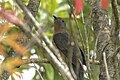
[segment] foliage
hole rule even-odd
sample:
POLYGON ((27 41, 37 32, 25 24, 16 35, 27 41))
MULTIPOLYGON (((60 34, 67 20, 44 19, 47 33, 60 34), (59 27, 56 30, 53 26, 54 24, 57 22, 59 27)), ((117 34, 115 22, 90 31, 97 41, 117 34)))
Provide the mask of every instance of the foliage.
MULTIPOLYGON (((45 58, 45 54, 44 56, 45 51, 39 47, 38 46, 34 41, 29 41, 26 43, 31 45, 29 47, 19 44, 19 40, 18 42, 20 36, 24 37, 21 33, 22 30, 19 28, 19 24, 23 24, 24 17, 24 13, 22 11, 15 2, 16 1, 10 0, 6 0, 5 2, 1 2, 0 15, 1 22, 0 25, 0 55, 3 55, 4 57, 8 56, 8 54, 11 49, 11 48, 21 56, 21 55, 26 58, 30 58, 32 56, 37 55, 38 58, 45 58), (33 54, 30 50, 35 49, 35 51, 33 54), (5 18, 9 21, 7 21, 2 18, 5 18), (15 24, 8 23, 11 22, 15 24)), ((80 44, 83 43, 86 49, 88 44, 88 46, 88 52, 91 58, 91 51, 96 51, 95 46, 96 48, 95 41, 93 31, 91 24, 89 17, 90 18, 91 11, 90 6, 88 2, 88 0, 76 0, 74 10, 75 11, 78 23, 78 25, 77 26, 75 20, 74 22, 74 17, 72 16, 73 29, 76 40, 79 42, 80 46, 83 46, 80 44), (82 34, 83 42, 81 40, 80 35, 79 37, 79 32, 83 33, 82 34), (88 43, 87 45, 87 42, 86 41, 88 37, 88 43), (87 32, 87 38, 86 35, 86 30, 87 32), (82 3, 78 3, 81 1, 82 1, 82 3), (80 31, 78 30, 79 27, 80 31), (86 23, 87 25, 84 24, 86 23), (84 6, 84 10, 83 8, 84 6)), ((37 20, 45 33, 49 38, 51 41, 52 43, 53 27, 53 15, 61 17, 66 21, 68 31, 70 32, 69 26, 70 26, 69 20, 70 7, 68 4, 67 0, 41 0, 38 12, 36 16, 36 20, 37 20)), ((41 79, 43 78, 46 80, 63 80, 62 76, 61 75, 54 66, 48 63, 33 63, 39 65, 38 69, 35 65, 33 66, 26 64, 25 63, 25 62, 21 60, 21 58, 15 56, 13 57, 10 56, 4 63, 0 65, 0 68, 8 71, 12 74, 18 71, 21 72, 25 69, 30 69, 28 68, 34 67, 36 70, 36 72, 33 78, 33 80, 41 79), (20 65, 24 65, 17 69, 15 67, 20 65), (44 67, 43 70, 40 70, 41 67, 44 67)), ((97 80, 98 78, 99 70, 99 66, 94 66, 94 64, 91 64, 91 71, 93 80, 97 80)), ((108 5, 108 0, 102 0, 101 4, 103 9, 107 9, 108 5)), ((27 4, 29 0, 23 0, 23 1, 27 6, 27 4)), ((1 70, 0 73, 1 74, 2 74, 1 70)), ((17 75, 18 77, 21 75, 17 75)), ((33 33, 35 33, 34 30, 33 33)))

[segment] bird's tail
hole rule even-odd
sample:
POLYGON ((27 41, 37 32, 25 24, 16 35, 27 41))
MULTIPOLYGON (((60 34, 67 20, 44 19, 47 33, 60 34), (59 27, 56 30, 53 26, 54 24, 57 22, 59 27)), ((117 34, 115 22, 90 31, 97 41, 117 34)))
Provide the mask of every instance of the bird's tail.
POLYGON ((73 69, 77 77, 77 80, 83 80, 84 76, 84 74, 83 69, 81 65, 80 64, 78 69, 77 70, 77 66, 73 64, 72 63, 73 69))
POLYGON ((73 48, 72 66, 75 73, 77 77, 77 80, 83 80, 84 79, 84 69, 83 69, 83 65, 86 65, 86 63, 85 63, 85 58, 84 55, 82 51, 80 48, 78 48, 75 46, 73 48), (78 53, 78 52, 80 52, 78 53), (79 51, 78 51, 79 50, 79 51), (79 56, 78 56, 79 55, 79 56), (80 60, 80 61, 79 61, 80 60))

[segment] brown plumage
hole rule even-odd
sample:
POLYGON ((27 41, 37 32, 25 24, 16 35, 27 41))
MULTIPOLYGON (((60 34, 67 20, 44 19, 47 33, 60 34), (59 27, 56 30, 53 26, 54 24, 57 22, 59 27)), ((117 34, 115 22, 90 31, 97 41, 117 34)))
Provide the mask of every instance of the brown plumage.
MULTIPOLYGON (((61 52, 63 53, 61 54, 63 58, 64 57, 63 59, 67 60, 64 58, 68 58, 69 53, 68 52, 68 46, 69 38, 69 34, 66 29, 66 25, 63 19, 59 17, 53 16, 54 18, 54 28, 53 41, 55 45, 59 50, 61 52)), ((83 80, 83 69, 77 58, 78 58, 77 55, 77 51, 78 53, 76 45, 73 45, 72 47, 73 51, 72 62, 72 66, 75 73, 77 77, 77 80, 83 80)), ((84 56, 81 49, 80 50, 81 57, 80 58, 82 59, 79 59, 83 62, 85 62, 84 57, 84 56)), ((67 62, 66 60, 65 62, 67 62)))

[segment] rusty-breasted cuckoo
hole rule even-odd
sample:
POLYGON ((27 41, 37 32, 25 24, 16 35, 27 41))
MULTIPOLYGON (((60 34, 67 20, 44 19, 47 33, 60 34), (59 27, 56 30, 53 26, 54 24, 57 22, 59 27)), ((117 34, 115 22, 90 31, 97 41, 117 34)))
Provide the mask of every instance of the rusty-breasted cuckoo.
MULTIPOLYGON (((62 54, 61 55, 65 57, 63 58, 68 58, 69 52, 68 54, 68 49, 69 45, 68 47, 69 38, 69 34, 66 29, 66 25, 65 21, 61 18, 59 17, 53 16, 54 18, 54 31, 53 38, 53 42, 60 52, 62 52, 62 54)), ((72 66, 75 73, 77 77, 77 80, 83 80, 83 69, 80 63, 78 65, 77 54, 78 50, 77 52, 77 46, 75 45, 72 46, 73 51, 72 60, 72 66)), ((79 60, 81 60, 84 65, 85 63, 84 55, 81 49, 79 47, 79 49, 81 56, 80 58, 83 58, 79 60)))

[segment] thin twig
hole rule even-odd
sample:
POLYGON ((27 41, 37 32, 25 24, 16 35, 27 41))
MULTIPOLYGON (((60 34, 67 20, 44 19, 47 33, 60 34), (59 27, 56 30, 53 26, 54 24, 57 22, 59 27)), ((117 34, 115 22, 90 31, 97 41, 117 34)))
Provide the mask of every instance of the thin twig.
POLYGON ((69 61, 69 67, 72 74, 75 79, 78 77, 76 76, 72 66, 72 56, 74 55, 73 52, 73 47, 71 46, 76 45, 74 43, 76 39, 75 40, 74 34, 72 21, 71 16, 71 11, 69 14, 69 21, 70 35, 70 42, 69 40, 70 45, 68 50, 69 52, 68 51, 69 55, 68 57, 69 61), (74 39, 74 40, 73 41, 73 39, 74 39))
POLYGON ((94 60, 94 61, 90 59, 90 61, 89 59, 90 64, 100 65, 100 62, 98 60, 94 60))
POLYGON ((37 68, 34 62, 34 66, 36 70, 40 77, 40 80, 44 80, 44 79, 40 72, 37 68))
POLYGON ((35 63, 49 63, 51 62, 46 59, 36 58, 31 58, 29 59, 24 59, 22 60, 26 63, 24 64, 35 63))
POLYGON ((90 56, 89 51, 89 39, 88 41, 89 36, 87 28, 88 24, 89 25, 91 18, 90 20, 91 16, 92 12, 91 12, 87 21, 86 20, 86 24, 84 24, 84 28, 86 40, 86 49, 87 53, 86 51, 87 55, 86 53, 87 56, 86 61, 87 59, 86 63, 87 61, 87 67, 89 72, 88 75, 90 79, 91 80, 92 80, 91 73, 90 74, 91 71, 89 59, 90 59, 89 54, 90 56))
POLYGON ((107 77, 107 80, 110 80, 110 76, 108 70, 106 58, 106 54, 107 53, 103 52, 103 58, 105 66, 106 73, 107 77))

